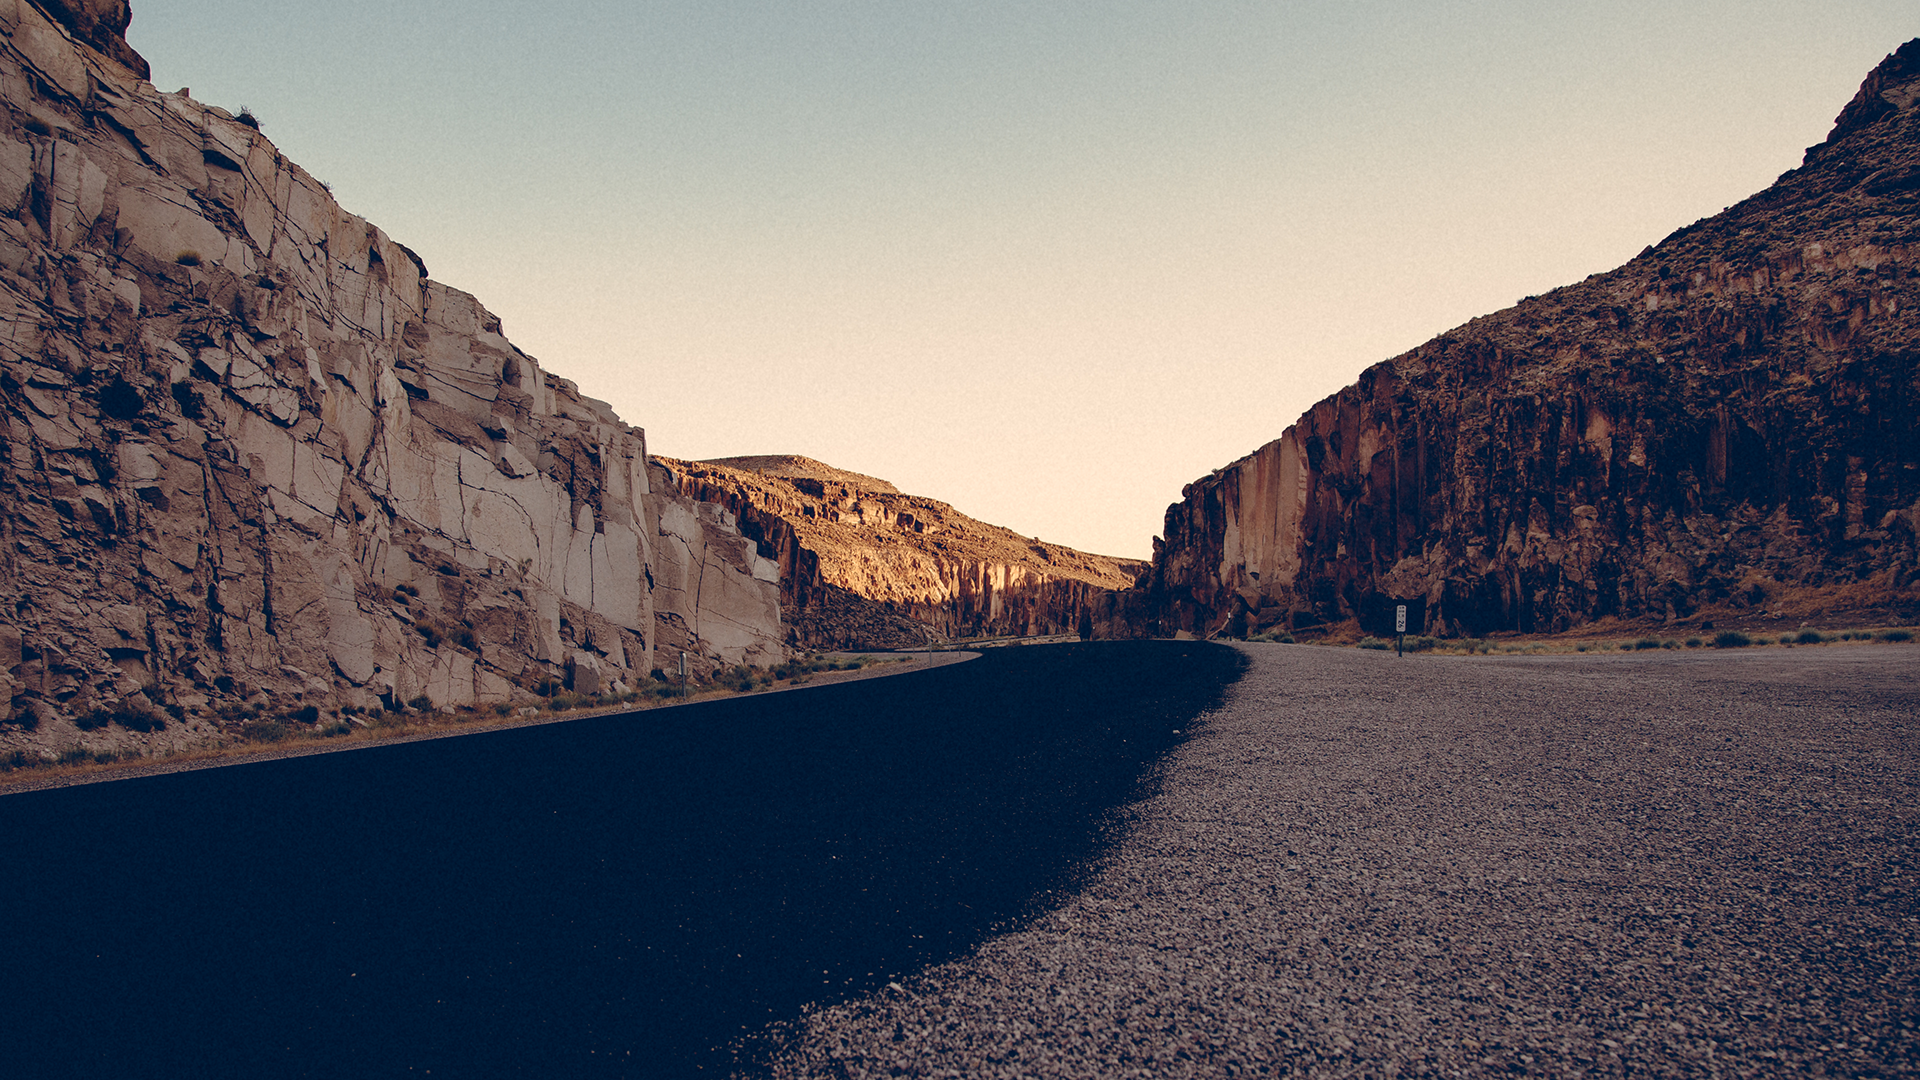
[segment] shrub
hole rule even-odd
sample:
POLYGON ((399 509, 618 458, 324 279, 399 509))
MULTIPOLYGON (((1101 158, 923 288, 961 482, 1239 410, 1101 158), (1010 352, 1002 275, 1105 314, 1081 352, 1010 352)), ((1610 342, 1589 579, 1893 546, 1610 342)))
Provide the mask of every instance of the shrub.
POLYGON ((254 719, 245 723, 240 730, 240 737, 245 741, 263 743, 278 743, 289 736, 289 729, 282 721, 254 719))
POLYGON ((1816 629, 1806 629, 1801 631, 1793 638, 1798 644, 1818 644, 1826 642, 1828 638, 1816 629))
POLYGON ((243 104, 240 110, 234 117, 234 121, 257 131, 260 129, 260 123, 256 115, 251 111, 250 107, 243 104))
POLYGON ((67 765, 91 762, 93 755, 91 751, 83 747, 75 746, 61 753, 57 760, 58 764, 67 765))
POLYGON ((150 708, 123 702, 113 710, 112 721, 129 730, 139 732, 155 732, 165 730, 168 722, 162 715, 150 708))
POLYGON ((350 734, 352 730, 351 722, 344 720, 338 720, 317 729, 315 733, 317 737, 326 738, 340 737, 350 734))
POLYGON ((30 767, 35 763, 24 751, 15 749, 0 760, 0 771, 12 771, 30 767))
POLYGON ((405 703, 408 708, 420 711, 428 711, 432 706, 431 698, 423 694, 410 699, 405 703))
POLYGON ((1912 639, 1912 633, 1904 629, 1889 629, 1881 632, 1877 635, 1877 639, 1884 642, 1905 642, 1912 639))
POLYGON ((132 703, 122 702, 110 707, 102 706, 94 708, 76 718, 75 723, 83 731, 97 730, 112 724, 118 724, 129 731, 148 732, 165 730, 167 722, 164 717, 150 708, 132 703))
POLYGON ((12 722, 25 731, 31 732, 37 730, 42 721, 42 717, 39 706, 30 702, 21 707, 16 713, 12 722))
POLYGON ((1745 647, 1754 643, 1748 635, 1734 630, 1725 630, 1717 633, 1713 640, 1713 647, 1718 648, 1728 648, 1745 647))
POLYGON ((429 648, 437 649, 443 640, 444 632, 438 622, 433 619, 424 617, 417 620, 414 624, 414 629, 424 637, 429 648))
MULTIPOLYGON (((1661 647, 1662 643, 1659 639, 1653 638, 1642 638, 1632 643, 1632 648, 1636 650, 1646 650, 1657 649, 1661 647)), ((1628 646, 1623 645, 1623 650, 1628 646)))
POLYGON ((320 714, 317 706, 309 704, 288 714, 288 718, 303 724, 312 724, 317 722, 320 714))
POLYGON ((1369 650, 1386 650, 1392 647, 1392 642, 1369 636, 1361 639, 1357 648, 1369 650))
POLYGON ((195 267, 202 265, 202 256, 196 250, 182 250, 176 254, 176 263, 183 266, 195 267))
POLYGON ((1587 652, 1590 646, 1585 642, 1578 642, 1575 646, 1577 652, 1582 653, 1587 652))
POLYGON ((1701 638, 1697 637, 1691 637, 1685 640, 1685 648, 1698 648, 1702 646, 1703 642, 1701 638))

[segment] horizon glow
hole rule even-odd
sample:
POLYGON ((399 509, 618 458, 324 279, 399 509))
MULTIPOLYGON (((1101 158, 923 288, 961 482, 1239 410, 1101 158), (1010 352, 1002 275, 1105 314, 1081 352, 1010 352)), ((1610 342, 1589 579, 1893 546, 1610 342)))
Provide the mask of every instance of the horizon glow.
POLYGON ((330 184, 341 203, 421 254, 436 279, 479 296, 519 346, 645 431, 655 452, 685 458, 798 453, 950 503, 976 518, 1083 550, 1141 559, 1184 483, 1256 450, 1364 369, 1479 315, 1619 265, 1670 232, 1763 189, 1819 141, 1872 66, 1916 32, 1910 6, 1888 2, 1622 3, 1549 10, 1511 0, 1441 3, 978 3, 558 2, 537 9, 494 1, 306 4, 136 0, 129 40, 152 63, 156 85, 233 109, 250 105, 281 150, 330 184))

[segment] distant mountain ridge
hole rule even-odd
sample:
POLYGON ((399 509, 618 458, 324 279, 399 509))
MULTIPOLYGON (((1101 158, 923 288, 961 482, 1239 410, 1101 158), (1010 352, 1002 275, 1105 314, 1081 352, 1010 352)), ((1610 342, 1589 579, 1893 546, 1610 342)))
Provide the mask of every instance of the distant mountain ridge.
POLYGON ((789 480, 808 479, 838 483, 851 489, 884 494, 899 494, 898 489, 890 482, 866 475, 839 469, 807 457, 796 455, 759 455, 706 459, 702 463, 789 480))
POLYGON ((697 461, 656 458, 673 473, 682 495, 725 506, 781 570, 783 618, 792 643, 814 647, 872 646, 903 647, 943 638, 1071 633, 1119 634, 1103 599, 1132 586, 1146 563, 1090 554, 972 519, 939 500, 900 493, 893 484, 796 455, 770 455, 697 461))

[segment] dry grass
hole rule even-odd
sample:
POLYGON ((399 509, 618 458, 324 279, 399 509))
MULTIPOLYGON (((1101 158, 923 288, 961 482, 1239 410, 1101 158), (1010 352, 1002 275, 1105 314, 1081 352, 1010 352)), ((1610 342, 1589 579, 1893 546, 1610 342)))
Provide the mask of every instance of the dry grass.
MULTIPOLYGON (((582 696, 561 691, 537 704, 333 715, 311 725, 270 718, 255 718, 242 721, 213 744, 155 754, 127 751, 112 752, 76 745, 54 762, 0 755, 0 792, 62 786, 74 783, 318 753, 385 743, 445 737, 476 731, 536 725, 610 714, 643 711, 736 696, 774 688, 774 679, 754 679, 748 688, 736 677, 729 686, 716 682, 693 682, 683 698, 674 684, 667 692, 582 696), (267 724, 283 729, 277 737, 265 729, 267 724)), ((835 662, 816 657, 781 665, 779 680, 791 685, 832 682, 863 675, 876 661, 835 662)))

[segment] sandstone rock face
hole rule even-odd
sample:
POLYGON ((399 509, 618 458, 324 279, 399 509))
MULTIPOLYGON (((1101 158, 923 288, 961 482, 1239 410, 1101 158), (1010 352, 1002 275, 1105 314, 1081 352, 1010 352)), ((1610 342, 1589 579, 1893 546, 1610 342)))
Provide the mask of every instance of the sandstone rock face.
POLYGON ((119 63, 140 78, 150 77, 148 62, 128 44, 124 36, 131 20, 131 9, 128 0, 31 0, 45 13, 62 26, 77 40, 119 63))
POLYGON ((1623 267, 1472 322, 1363 373, 1356 384, 1317 405, 1272 443, 1190 485, 1169 512, 1142 603, 1147 633, 1307 625, 1379 612, 1388 596, 1425 597, 1431 630, 1453 634, 1559 630, 1610 615, 1675 620, 1712 605, 1762 604, 1781 589, 1824 589, 1865 604, 1914 604, 1920 484, 1920 40, 1890 56, 1841 115, 1830 138, 1764 193, 1674 234, 1623 267))
POLYGON ((1146 564, 1078 552, 976 521, 935 500, 902 494, 891 484, 791 455, 694 462, 662 459, 682 494, 726 506, 778 570, 790 643, 813 648, 906 647, 957 637, 1075 633, 1117 637, 1131 627, 1114 592, 1130 588, 1146 564))
MULTIPOLYGON (((131 698, 190 718, 222 704, 395 705, 424 696, 436 705, 508 703, 553 680, 613 690, 649 674, 657 648, 689 649, 700 666, 779 659, 778 585, 725 512, 655 485, 642 433, 516 348, 475 298, 430 280, 417 255, 335 203, 324 186, 224 111, 155 90, 26 2, 0 0, 0 365, 0 421, 8 448, 0 478, 9 608, 0 613, 0 708, 56 722, 131 698)), ((99 17, 114 4, 69 3, 62 10, 99 17)))

